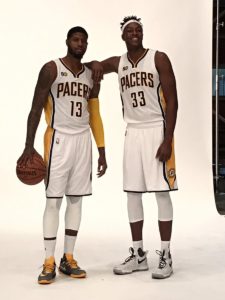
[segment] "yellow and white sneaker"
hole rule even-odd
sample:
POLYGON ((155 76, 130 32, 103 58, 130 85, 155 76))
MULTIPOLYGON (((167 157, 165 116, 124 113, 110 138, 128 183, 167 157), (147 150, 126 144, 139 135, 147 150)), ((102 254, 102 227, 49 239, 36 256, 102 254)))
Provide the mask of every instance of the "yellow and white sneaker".
POLYGON ((41 274, 39 275, 38 279, 38 283, 41 284, 48 284, 52 283, 56 275, 55 268, 56 268, 55 261, 54 257, 52 256, 47 259, 45 259, 45 261, 43 265, 43 269, 41 274))
POLYGON ((70 276, 74 278, 85 278, 86 276, 86 271, 81 269, 77 264, 77 261, 74 259, 72 254, 66 254, 68 253, 64 254, 62 259, 61 260, 59 268, 59 272, 60 271, 66 275, 70 276))

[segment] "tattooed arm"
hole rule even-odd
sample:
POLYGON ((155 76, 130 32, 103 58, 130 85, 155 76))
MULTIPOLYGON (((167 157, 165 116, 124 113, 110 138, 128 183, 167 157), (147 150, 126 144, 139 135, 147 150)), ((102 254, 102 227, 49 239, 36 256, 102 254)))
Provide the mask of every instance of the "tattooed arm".
POLYGON ((50 88, 55 79, 57 75, 57 71, 55 63, 52 61, 44 65, 40 71, 37 83, 35 89, 32 105, 28 118, 27 125, 27 133, 26 137, 25 148, 22 154, 18 160, 17 163, 22 166, 27 164, 28 160, 32 161, 33 153, 37 152, 34 148, 34 142, 37 128, 39 124, 43 108, 47 100, 50 88))

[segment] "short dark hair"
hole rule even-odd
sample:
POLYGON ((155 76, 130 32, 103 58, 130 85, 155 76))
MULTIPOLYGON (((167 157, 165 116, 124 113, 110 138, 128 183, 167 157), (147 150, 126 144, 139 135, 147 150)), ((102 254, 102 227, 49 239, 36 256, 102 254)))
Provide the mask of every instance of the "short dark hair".
POLYGON ((141 22, 141 18, 139 18, 136 16, 132 16, 134 15, 130 16, 124 17, 123 21, 120 23, 121 28, 120 26, 121 30, 123 26, 123 25, 127 23, 128 21, 132 20, 136 21, 141 22))
POLYGON ((72 28, 68 31, 67 35, 67 39, 69 39, 74 33, 79 32, 80 32, 86 35, 87 39, 88 38, 88 34, 86 30, 82 27, 78 26, 72 28))

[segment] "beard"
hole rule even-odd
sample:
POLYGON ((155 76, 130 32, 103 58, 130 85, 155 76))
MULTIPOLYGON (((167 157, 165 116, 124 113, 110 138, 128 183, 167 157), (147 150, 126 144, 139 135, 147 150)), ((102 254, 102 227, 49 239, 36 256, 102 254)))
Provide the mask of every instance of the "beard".
POLYGON ((73 51, 69 46, 68 48, 68 52, 75 58, 81 60, 83 57, 84 53, 77 53, 73 51))

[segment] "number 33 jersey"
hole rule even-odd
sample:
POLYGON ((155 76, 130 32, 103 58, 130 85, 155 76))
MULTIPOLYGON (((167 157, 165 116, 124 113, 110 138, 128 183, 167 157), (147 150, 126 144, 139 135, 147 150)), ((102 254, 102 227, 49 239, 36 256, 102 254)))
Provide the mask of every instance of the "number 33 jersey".
POLYGON ((75 134, 83 132, 89 128, 89 114, 87 106, 87 102, 89 98, 90 92, 93 86, 93 82, 91 78, 91 71, 83 65, 81 70, 76 74, 65 65, 61 58, 54 61, 57 67, 57 76, 51 87, 49 94, 48 99, 45 106, 45 116, 48 126, 59 131, 63 133, 70 134, 75 134))
POLYGON ((156 51, 151 49, 146 49, 143 55, 139 58, 137 62, 135 63, 130 59, 127 53, 121 56, 118 71, 118 75, 121 97, 123 108, 124 119, 126 123, 146 123, 159 122, 164 120, 165 104, 157 70, 155 66, 155 55, 156 51))

